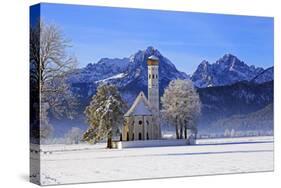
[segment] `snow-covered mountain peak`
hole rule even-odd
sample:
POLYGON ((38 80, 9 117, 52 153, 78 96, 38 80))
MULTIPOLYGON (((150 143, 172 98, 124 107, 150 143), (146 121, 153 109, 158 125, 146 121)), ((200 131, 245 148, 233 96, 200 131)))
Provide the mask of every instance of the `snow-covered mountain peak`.
POLYGON ((200 64, 199 65, 197 69, 193 74, 191 79, 195 84, 198 87, 220 86, 224 85, 228 85, 241 81, 249 81, 259 74, 263 71, 263 68, 253 66, 249 66, 234 55, 233 55, 229 53, 227 54, 226 54, 215 62, 216 63, 211 64, 206 61, 204 61, 200 64))
MULTIPOLYGON (((142 91, 146 93, 147 89, 147 58, 153 55, 159 58, 159 77, 160 93, 163 92, 164 88, 168 85, 171 80, 178 79, 186 79, 190 78, 185 73, 178 70, 170 60, 162 55, 159 50, 151 46, 150 46, 145 49, 138 51, 127 58, 120 59, 118 58, 104 58, 100 59, 97 63, 93 64, 89 64, 84 68, 80 69, 74 74, 69 79, 73 86, 86 87, 84 83, 89 83, 94 86, 88 88, 92 89, 92 91, 86 91, 90 95, 94 92, 98 84, 106 82, 114 84, 122 91, 126 92, 125 97, 129 97, 131 99, 126 99, 130 102, 133 99, 135 95, 142 91)), ((80 88, 79 91, 85 91, 80 88)), ((81 92, 81 96, 83 95, 81 92)))
POLYGON ((158 49, 157 49, 152 46, 148 46, 144 51, 145 53, 150 55, 161 56, 161 54, 158 49))
POLYGON ((232 67, 237 66, 241 66, 245 65, 245 63, 236 57, 236 56, 229 53, 227 54, 226 54, 214 63, 219 64, 221 64, 227 67, 227 66, 232 67))
POLYGON ((156 49, 152 46, 148 46, 145 51, 147 53, 154 53, 154 52, 156 49))
POLYGON ((227 54, 223 55, 224 56, 220 59, 223 59, 227 61, 227 60, 232 59, 238 59, 236 56, 230 53, 225 53, 227 54))
POLYGON ((198 67, 203 68, 207 68, 210 64, 207 60, 203 60, 199 65, 198 67))

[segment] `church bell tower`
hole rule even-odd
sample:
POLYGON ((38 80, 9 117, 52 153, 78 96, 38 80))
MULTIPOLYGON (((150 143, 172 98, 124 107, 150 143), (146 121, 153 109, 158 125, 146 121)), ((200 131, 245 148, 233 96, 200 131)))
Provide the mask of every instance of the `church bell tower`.
POLYGON ((153 112, 155 115, 159 115, 159 73, 158 69, 159 67, 159 58, 153 55, 149 57, 148 58, 147 62, 148 68, 148 100, 152 108, 153 112))

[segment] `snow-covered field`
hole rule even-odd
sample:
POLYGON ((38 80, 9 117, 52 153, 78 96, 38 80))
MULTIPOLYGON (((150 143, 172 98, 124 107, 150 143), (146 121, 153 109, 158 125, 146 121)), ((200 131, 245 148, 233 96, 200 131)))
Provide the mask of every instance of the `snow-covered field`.
MULTIPOLYGON (((47 145, 41 147, 41 175, 39 176, 43 185, 54 184, 62 184, 86 182, 112 181, 119 180, 156 178, 186 176, 237 173, 264 171, 273 171, 273 137, 252 137, 250 138, 216 139, 197 140, 197 145, 189 146, 153 147, 141 148, 131 148, 119 150, 115 149, 109 150, 104 148, 105 144, 89 145, 85 144, 75 145, 47 145)), ((37 156, 32 151, 31 156, 31 160, 39 165, 37 156)), ((38 178, 38 174, 32 169, 34 174, 30 177, 38 178)))

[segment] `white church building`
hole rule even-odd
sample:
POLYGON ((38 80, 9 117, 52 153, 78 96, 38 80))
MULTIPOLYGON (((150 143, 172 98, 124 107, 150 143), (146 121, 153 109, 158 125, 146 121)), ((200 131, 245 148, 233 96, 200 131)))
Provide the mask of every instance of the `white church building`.
POLYGON ((161 134, 159 112, 159 76, 158 72, 159 64, 159 60, 156 56, 152 55, 152 56, 148 57, 147 63, 148 69, 148 97, 147 99, 143 91, 140 92, 133 103, 129 110, 124 114, 125 121, 124 125, 122 129, 122 141, 145 140, 150 140, 161 139, 161 134))

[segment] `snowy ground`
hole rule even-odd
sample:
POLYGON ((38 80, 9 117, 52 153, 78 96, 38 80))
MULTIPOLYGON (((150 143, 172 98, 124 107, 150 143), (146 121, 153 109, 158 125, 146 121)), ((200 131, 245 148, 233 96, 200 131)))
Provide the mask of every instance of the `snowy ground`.
MULTIPOLYGON (((119 150, 115 149, 112 150, 104 149, 104 144, 92 145, 83 144, 77 145, 50 145, 41 147, 42 152, 41 157, 41 184, 45 185, 50 184, 62 184, 86 182, 112 181, 119 180, 156 178, 169 177, 203 175, 233 173, 238 173, 264 171, 273 171, 273 137, 252 137, 250 138, 222 139, 214 139, 198 140, 197 145, 191 146, 152 147, 144 148, 131 148, 119 150)), ((35 154, 31 154, 31 160, 36 163, 37 161, 35 154)), ((36 178, 35 171, 32 177, 36 178)))

